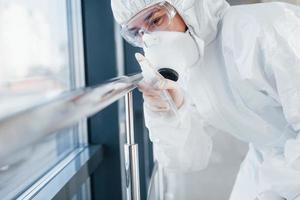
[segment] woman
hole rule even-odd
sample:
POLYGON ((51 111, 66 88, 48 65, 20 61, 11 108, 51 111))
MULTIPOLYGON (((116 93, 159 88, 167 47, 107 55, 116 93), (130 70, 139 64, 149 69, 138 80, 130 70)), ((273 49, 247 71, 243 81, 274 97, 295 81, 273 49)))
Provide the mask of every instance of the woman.
MULTIPOLYGON (((155 86, 146 83, 139 85, 145 99, 145 120, 150 132, 150 137, 155 147, 155 154, 160 164, 170 171, 195 171, 203 169, 207 166, 212 149, 211 132, 219 132, 232 135, 241 140, 249 143, 249 151, 241 167, 230 200, 300 199, 300 139, 298 135, 300 127, 300 8, 288 4, 274 3, 238 6, 231 7, 223 0, 171 0, 165 1, 147 0, 112 0, 112 8, 116 21, 121 24, 123 37, 132 44, 144 48, 146 59, 141 54, 136 57, 141 64, 146 61, 159 68, 172 68, 178 72, 180 79, 176 82, 165 79, 155 86), (161 96, 162 90, 168 90, 178 110, 177 115, 170 113, 170 106, 161 96)), ((188 199, 197 199, 197 197, 185 198, 188 199)))

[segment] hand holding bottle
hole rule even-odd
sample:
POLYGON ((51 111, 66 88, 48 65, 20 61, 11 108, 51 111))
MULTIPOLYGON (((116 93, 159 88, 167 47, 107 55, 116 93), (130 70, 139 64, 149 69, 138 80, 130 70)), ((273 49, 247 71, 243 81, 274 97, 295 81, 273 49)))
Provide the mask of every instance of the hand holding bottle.
POLYGON ((158 72, 152 64, 141 54, 137 53, 135 56, 141 67, 144 78, 143 82, 139 84, 139 90, 143 93, 143 97, 146 104, 152 111, 157 112, 168 112, 172 111, 176 115, 179 108, 183 105, 184 99, 183 93, 177 83, 171 80, 166 79, 161 75, 158 72))

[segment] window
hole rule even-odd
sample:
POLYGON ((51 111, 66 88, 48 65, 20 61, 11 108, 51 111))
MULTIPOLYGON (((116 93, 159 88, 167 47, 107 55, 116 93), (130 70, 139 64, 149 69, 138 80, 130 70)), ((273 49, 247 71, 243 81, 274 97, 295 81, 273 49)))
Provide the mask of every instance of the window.
MULTIPOLYGON (((82 69, 79 69, 74 56, 74 45, 79 45, 80 41, 76 44, 76 28, 72 20, 74 4, 80 1, 54 0, 46 0, 42 1, 38 0, 0 0, 0 110, 0 118, 4 117, 18 111, 41 102, 77 86, 82 86, 82 82, 76 72, 80 71, 83 76, 82 69)), ((56 164, 81 144, 83 132, 79 127, 84 126, 84 124, 80 124, 54 134, 52 134, 33 145, 22 150, 4 159, 0 160, 0 193, 1 199, 11 199, 22 193, 56 164)), ((1 139, 1 129, 0 131, 0 141, 1 139)), ((77 49, 82 46, 76 46, 77 49)), ((36 121, 37 124, 41 122, 36 121)))

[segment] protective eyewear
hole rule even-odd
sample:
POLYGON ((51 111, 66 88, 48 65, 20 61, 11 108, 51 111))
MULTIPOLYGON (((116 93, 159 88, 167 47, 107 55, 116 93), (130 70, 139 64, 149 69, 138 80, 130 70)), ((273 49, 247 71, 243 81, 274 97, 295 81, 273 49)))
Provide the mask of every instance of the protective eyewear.
POLYGON ((166 31, 173 19, 177 12, 174 7, 167 2, 164 1, 149 7, 143 10, 130 19, 126 24, 122 25, 121 33, 124 39, 134 46, 141 47, 143 46, 143 42, 142 38, 145 33, 149 33, 157 31, 166 31))

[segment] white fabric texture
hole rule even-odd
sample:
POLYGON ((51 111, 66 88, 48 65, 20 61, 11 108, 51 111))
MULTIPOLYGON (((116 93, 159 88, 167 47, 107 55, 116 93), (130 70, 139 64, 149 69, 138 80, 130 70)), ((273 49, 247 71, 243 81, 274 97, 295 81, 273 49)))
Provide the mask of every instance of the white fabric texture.
MULTIPOLYGON (((295 138, 299 132, 300 100, 299 92, 300 82, 299 75, 300 69, 299 32, 300 24, 299 19, 300 9, 295 6, 277 3, 255 5, 239 6, 229 8, 219 26, 220 31, 215 40, 206 46, 202 63, 190 69, 187 86, 191 101, 196 105, 198 117, 193 121, 189 120, 190 114, 182 121, 192 128, 177 130, 183 134, 179 136, 193 138, 193 131, 198 130, 202 135, 208 132, 204 129, 199 127, 200 121, 219 130, 233 135, 241 140, 251 143, 255 152, 249 154, 243 164, 232 194, 231 200, 245 199, 245 196, 260 199, 269 197, 292 200, 300 193, 299 148, 300 140, 295 138), (252 190, 248 189, 252 186, 252 190)), ((179 143, 174 142, 172 153, 160 160, 166 160, 172 156, 184 152, 175 147, 184 142, 197 156, 185 155, 192 162, 206 161, 207 157, 201 150, 202 143, 186 143, 187 139, 181 138, 179 143)), ((173 137, 171 130, 166 127, 162 129, 150 129, 153 139, 164 138, 161 142, 173 137)), ((186 168, 178 162, 167 166, 180 169, 186 168)), ((206 165, 202 164, 199 168, 194 170, 201 170, 206 165)), ((147 120, 154 122, 155 117, 147 120)), ((152 126, 148 122, 148 127, 152 126)), ((161 124, 163 120, 159 120, 161 124)))
POLYGON ((203 55, 203 51, 204 47, 203 43, 199 38, 198 42, 194 39, 189 31, 184 33, 180 32, 174 32, 161 31, 146 35, 142 38, 146 46, 143 48, 146 58, 157 68, 168 68, 170 67, 180 74, 184 74, 189 67, 193 67, 200 59, 203 55), (199 48, 201 45, 201 49, 199 48))
MULTIPOLYGON (((205 42, 205 47, 203 60, 185 74, 188 81, 184 83, 188 100, 180 111, 180 120, 174 120, 145 110, 145 116, 146 124, 150 131, 150 136, 157 150, 158 161, 164 166, 172 170, 187 171, 195 171, 203 169, 208 164, 212 145, 209 135, 208 127, 230 134, 241 140, 250 143, 251 148, 243 163, 231 196, 230 200, 250 200, 272 198, 292 200, 299 198, 300 190, 300 139, 298 135, 300 130, 300 8, 292 5, 280 3, 271 3, 228 7, 228 4, 220 0, 185 0, 170 1, 170 3, 175 6, 189 27, 190 31, 205 42)), ((112 5, 116 19, 119 23, 123 23, 146 6, 158 1, 131 1, 126 8, 124 1, 113 0, 112 5)), ((197 197, 188 197, 185 199, 197 199, 197 197)))
MULTIPOLYGON (((186 23, 193 32, 195 34, 200 38, 202 38, 205 42, 207 44, 213 40, 217 32, 217 25, 229 5, 225 0, 165 0, 175 7, 186 23)), ((114 16, 116 20, 119 24, 125 24, 128 20, 139 12, 148 7, 162 1, 163 0, 111 0, 111 4, 114 16)))
MULTIPOLYGON (((254 114, 254 118, 248 118, 253 127, 258 127, 260 131, 251 133, 253 138, 245 137, 236 132, 236 136, 253 143, 254 152, 248 156, 243 164, 230 200, 245 199, 245 194, 237 195, 240 191, 248 189, 248 185, 254 186, 254 191, 247 196, 254 196, 259 199, 264 199, 268 196, 290 200, 296 199, 300 192, 300 153, 299 149, 300 141, 299 137, 300 109, 300 29, 300 8, 292 5, 279 3, 264 4, 232 7, 227 13, 222 21, 222 51, 224 57, 229 85, 234 95, 234 101, 240 111, 245 106, 244 114, 254 114), (265 130, 260 124, 257 120, 265 123, 265 130)), ((247 137, 251 132, 244 131, 247 137)), ((229 132, 235 135, 233 131, 229 132)))
POLYGON ((185 102, 183 106, 179 109, 177 119, 175 116, 171 117, 167 117, 158 113, 149 111, 144 105, 146 126, 150 128, 150 138, 155 147, 155 154, 160 164, 165 168, 169 170, 190 172, 200 170, 207 167, 212 149, 212 140, 205 132, 206 127, 194 107, 187 102, 185 102), (198 156, 194 156, 196 152, 198 156))

